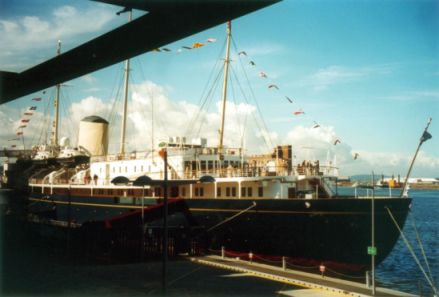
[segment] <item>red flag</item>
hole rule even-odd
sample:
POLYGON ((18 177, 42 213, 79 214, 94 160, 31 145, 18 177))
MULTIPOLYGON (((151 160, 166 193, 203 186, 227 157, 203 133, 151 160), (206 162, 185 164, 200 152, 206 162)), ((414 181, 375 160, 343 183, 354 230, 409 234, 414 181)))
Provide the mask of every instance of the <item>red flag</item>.
POLYGON ((298 111, 294 112, 294 115, 306 114, 303 112, 305 111, 298 111))

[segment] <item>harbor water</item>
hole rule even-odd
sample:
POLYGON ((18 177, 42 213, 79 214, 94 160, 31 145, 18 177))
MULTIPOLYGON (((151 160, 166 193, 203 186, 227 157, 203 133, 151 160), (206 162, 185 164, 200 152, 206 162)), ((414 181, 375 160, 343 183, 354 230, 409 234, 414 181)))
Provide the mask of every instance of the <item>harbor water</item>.
MULTIPOLYGON (((11 213, 10 208, 6 203, 6 196, 14 195, 9 191, 0 189, 1 233, 1 274, 0 281, 1 295, 16 296, 54 295, 71 296, 139 296, 149 292, 149 295, 160 292, 161 263, 103 263, 96 260, 67 256, 65 251, 69 248, 49 240, 37 237, 20 218, 21 214, 11 213), (136 282, 147 270, 151 278, 146 282, 136 282)), ((412 208, 403 230, 427 274, 431 274, 436 286, 439 282, 439 190, 411 190, 410 195, 413 199, 412 208), (429 265, 429 269, 423 259, 422 250, 417 242, 417 233, 420 237, 429 265)), ((228 283, 224 286, 225 278, 220 279, 221 273, 208 270, 180 260, 170 261, 170 279, 181 280, 178 295, 217 296, 242 292, 247 292, 249 296, 275 296, 280 291, 287 289, 284 285, 275 284, 265 281, 249 280, 245 283, 228 278, 228 283), (217 291, 216 286, 223 286, 225 291, 217 291), (247 291, 246 286, 251 286, 257 290, 247 291)), ((423 296, 433 296, 432 290, 401 237, 390 255, 376 268, 377 285, 423 296)), ((389 189, 376 190, 376 195, 389 195, 389 189)), ((346 194, 352 192, 353 188, 340 188, 339 193, 346 194)), ((365 189, 358 189, 359 196, 367 194, 365 189)), ((398 195, 398 191, 393 191, 392 195, 398 195)))

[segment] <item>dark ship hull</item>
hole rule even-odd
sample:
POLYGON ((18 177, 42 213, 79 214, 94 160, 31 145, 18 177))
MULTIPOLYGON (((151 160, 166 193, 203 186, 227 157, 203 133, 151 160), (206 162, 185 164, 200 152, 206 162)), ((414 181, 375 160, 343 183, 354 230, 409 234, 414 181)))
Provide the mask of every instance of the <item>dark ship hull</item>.
MULTIPOLYGON (((169 214, 169 225, 181 229, 195 225, 201 227, 208 243, 205 248, 218 251, 223 247, 231 251, 273 256, 283 256, 309 263, 331 263, 343 265, 352 271, 362 272, 370 268, 370 257, 367 253, 367 247, 371 245, 371 199, 357 198, 340 198, 327 199, 180 199, 189 213, 174 212, 169 214)), ((104 197, 77 196, 65 194, 50 195, 32 193, 29 206, 32 220, 41 223, 50 224, 62 227, 80 227, 92 222, 102 222, 104 226, 110 227, 113 218, 129 218, 130 214, 138 213, 141 209, 140 203, 131 197, 104 197)), ((411 199, 403 198, 376 198, 375 203, 376 245, 378 252, 375 260, 378 265, 391 251, 399 237, 398 231, 391 219, 387 210, 389 208, 400 226, 403 226, 410 207, 411 199)), ((155 208, 161 203, 161 199, 145 199, 149 205, 144 210, 146 217, 149 210, 155 208)), ((161 218, 156 217, 148 222, 149 226, 161 226, 161 218)))

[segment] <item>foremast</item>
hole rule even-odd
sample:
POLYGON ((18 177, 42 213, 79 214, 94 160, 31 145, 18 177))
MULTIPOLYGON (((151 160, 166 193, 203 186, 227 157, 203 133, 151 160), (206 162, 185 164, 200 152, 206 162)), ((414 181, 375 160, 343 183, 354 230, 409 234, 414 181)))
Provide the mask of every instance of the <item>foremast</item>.
MULTIPOLYGON (((125 153, 125 148, 126 126, 126 121, 127 115, 128 101, 129 85, 128 87, 129 82, 130 60, 131 59, 127 59, 125 62, 125 67, 124 88, 124 100, 122 117, 121 124, 120 148, 119 152, 122 157, 125 153)), ((129 23, 132 19, 132 12, 130 9, 128 12, 129 23)))
MULTIPOLYGON (((59 125, 59 109, 60 101, 59 103, 60 93, 60 89, 61 85, 57 84, 55 88, 55 94, 54 105, 55 111, 53 123, 53 127, 51 143, 53 147, 57 147, 58 145, 59 125)), ((58 57, 61 53, 61 40, 58 40, 57 53, 58 57)))
POLYGON ((222 96, 222 108, 221 115, 222 113, 221 119, 220 136, 218 149, 218 153, 221 159, 223 152, 223 142, 224 134, 225 114, 226 110, 227 92, 228 73, 230 60, 229 55, 230 57, 230 52, 231 30, 231 21, 227 21, 227 37, 226 54, 224 64, 224 76, 222 96))

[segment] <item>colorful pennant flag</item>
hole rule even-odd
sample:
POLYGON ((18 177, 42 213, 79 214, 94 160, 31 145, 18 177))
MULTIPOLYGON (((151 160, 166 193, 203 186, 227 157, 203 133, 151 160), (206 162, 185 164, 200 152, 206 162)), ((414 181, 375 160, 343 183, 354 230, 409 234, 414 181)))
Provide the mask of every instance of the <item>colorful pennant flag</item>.
POLYGON ((259 74, 260 77, 263 78, 267 78, 267 77, 266 73, 265 73, 261 71, 259 74))
POLYGON ((278 90, 279 89, 277 85, 272 84, 267 87, 269 88, 271 88, 269 89, 273 88, 278 90))
POLYGON ((192 47, 192 48, 196 49, 194 48, 199 48, 203 46, 204 46, 204 44, 199 42, 197 42, 193 44, 192 47))
POLYGON ((28 109, 31 110, 36 110, 37 108, 37 106, 32 106, 28 109))
POLYGON ((29 119, 22 119, 21 122, 23 123, 27 123, 31 120, 29 119))
POLYGON ((294 112, 294 115, 298 115, 305 114, 304 111, 301 110, 299 111, 294 112))
MULTIPOLYGON (((40 101, 43 99, 41 97, 37 97, 32 99, 34 101, 40 101)), ((46 91, 42 92, 45 93, 45 92, 46 91)))

